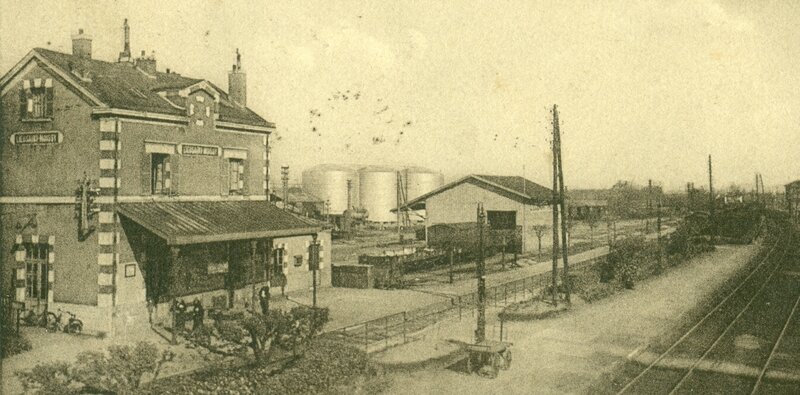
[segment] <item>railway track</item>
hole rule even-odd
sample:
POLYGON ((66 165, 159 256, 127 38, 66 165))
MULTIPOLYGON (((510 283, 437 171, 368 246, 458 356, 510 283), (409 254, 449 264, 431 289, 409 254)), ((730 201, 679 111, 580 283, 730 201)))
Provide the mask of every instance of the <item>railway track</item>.
POLYGON ((746 277, 704 316, 673 343, 663 351, 655 350, 644 352, 623 367, 623 377, 629 377, 617 394, 665 394, 706 393, 745 394, 800 393, 800 352, 800 337, 798 333, 800 322, 800 275, 790 275, 800 268, 800 264, 790 253, 792 241, 788 233, 782 232, 761 261, 746 277))

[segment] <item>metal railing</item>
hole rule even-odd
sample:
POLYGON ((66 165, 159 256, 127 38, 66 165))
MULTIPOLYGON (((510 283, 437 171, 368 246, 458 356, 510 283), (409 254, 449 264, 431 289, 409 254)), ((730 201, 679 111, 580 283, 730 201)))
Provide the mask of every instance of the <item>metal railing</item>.
MULTIPOLYGON (((472 311, 478 307, 478 297, 476 291, 451 297, 448 301, 434 303, 411 310, 388 315, 328 332, 325 335, 362 347, 365 352, 376 352, 398 345, 417 340, 425 330, 448 319, 462 319, 466 312, 472 318, 472 311)), ((530 299, 541 294, 552 282, 551 271, 544 272, 494 285, 486 288, 486 307, 503 307, 511 303, 530 299)), ((602 255, 573 264, 575 271, 588 270, 606 256, 602 255)))

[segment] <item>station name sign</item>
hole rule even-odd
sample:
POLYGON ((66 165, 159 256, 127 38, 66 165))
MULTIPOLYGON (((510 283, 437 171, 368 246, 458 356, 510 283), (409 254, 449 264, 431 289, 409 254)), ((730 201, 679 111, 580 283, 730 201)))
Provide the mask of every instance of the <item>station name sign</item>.
POLYGON ((61 132, 57 131, 43 131, 41 132, 24 132, 14 133, 10 136, 10 140, 13 145, 22 145, 45 144, 57 144, 63 142, 63 136, 61 132))
POLYGON ((182 144, 181 149, 181 153, 185 155, 190 155, 213 156, 219 156, 220 147, 210 146, 193 145, 187 144, 182 144))

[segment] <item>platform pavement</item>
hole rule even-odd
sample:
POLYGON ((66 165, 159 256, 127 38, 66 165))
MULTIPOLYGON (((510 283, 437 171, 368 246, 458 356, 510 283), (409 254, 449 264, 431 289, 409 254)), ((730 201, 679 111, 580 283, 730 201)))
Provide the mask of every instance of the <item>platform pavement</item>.
MULTIPOLYGON (((318 288, 317 306, 328 307, 330 320, 325 330, 330 331, 359 324, 364 322, 445 301, 455 297, 475 292, 476 282, 474 278, 458 279, 452 284, 444 283, 432 284, 399 290, 337 288, 326 286, 318 288)), ((552 261, 535 261, 529 258, 523 258, 519 260, 522 267, 489 274, 486 277, 488 287, 501 284, 547 272, 552 268, 552 261)), ((311 286, 309 288, 287 292, 285 296, 273 293, 272 308, 289 308, 299 305, 311 306, 313 297, 311 286)), ((608 254, 609 246, 602 246, 569 256, 570 267, 576 267, 583 263, 608 254)), ((672 232, 675 228, 668 228, 662 231, 662 236, 672 232)), ((655 239, 657 235, 653 233, 647 235, 647 239, 655 239)), ((558 259, 559 271, 563 266, 563 261, 558 259)))

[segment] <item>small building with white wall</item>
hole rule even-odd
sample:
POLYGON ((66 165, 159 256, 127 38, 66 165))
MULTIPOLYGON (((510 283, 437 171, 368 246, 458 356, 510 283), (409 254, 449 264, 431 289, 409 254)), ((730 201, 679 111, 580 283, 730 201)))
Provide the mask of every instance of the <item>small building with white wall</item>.
POLYGON ((521 229, 522 252, 534 252, 538 249, 537 227, 545 227, 542 238, 542 248, 548 248, 552 242, 551 213, 552 190, 519 176, 475 175, 471 174, 413 199, 399 209, 426 210, 425 225, 427 229, 434 225, 476 222, 477 203, 482 203, 487 216, 489 229, 512 229, 516 227, 521 229))

